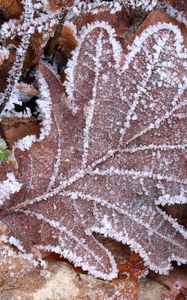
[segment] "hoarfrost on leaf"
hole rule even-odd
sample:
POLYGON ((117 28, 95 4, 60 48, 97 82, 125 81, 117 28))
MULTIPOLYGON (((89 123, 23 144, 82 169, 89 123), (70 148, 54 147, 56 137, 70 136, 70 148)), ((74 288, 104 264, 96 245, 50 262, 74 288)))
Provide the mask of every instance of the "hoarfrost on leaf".
POLYGON ((21 185, 16 179, 14 174, 12 173, 7 173, 7 179, 6 179, 0 183, 0 191, 1 189, 0 198, 0 205, 1 207, 6 199, 10 199, 10 195, 16 193, 14 192, 18 192, 21 188, 21 185))
MULTIPOLYGON (((161 11, 163 11, 167 13, 168 15, 169 16, 184 24, 184 25, 187 29, 187 20, 185 15, 185 11, 181 10, 181 11, 178 10, 167 2, 168 1, 158 1, 157 8, 158 9, 161 11)), ((179 5, 180 7, 180 4, 179 5)))
MULTIPOLYGON (((37 249, 56 252, 95 276, 110 280, 117 276, 117 268, 112 254, 91 234, 95 231, 128 245, 142 257, 149 268, 165 275, 171 267, 171 260, 182 264, 187 261, 185 229, 163 211, 158 205, 185 203, 187 199, 186 160, 187 136, 186 126, 187 122, 187 53, 182 44, 183 40, 180 30, 175 25, 162 23, 147 28, 133 43, 122 67, 119 63, 122 52, 121 45, 116 41, 114 29, 104 22, 96 22, 83 29, 79 36, 79 45, 73 54, 66 71, 67 79, 65 85, 68 96, 67 101, 59 80, 47 65, 40 65, 39 76, 45 87, 42 98, 47 97, 47 111, 50 115, 49 124, 46 124, 47 132, 42 141, 33 143, 29 150, 14 149, 19 168, 19 174, 16 180, 22 184, 20 191, 10 195, 3 204, 4 211, 0 219, 9 229, 13 237, 22 243, 26 252, 30 252, 34 244, 37 249), (52 102, 48 101, 51 95, 52 102)), ((0 177, 4 183, 5 172, 1 172, 0 177)))
POLYGON ((87 14, 96 14, 100 12, 108 11, 112 14, 116 13, 117 11, 121 11, 125 2, 126 1, 121 0, 113 1, 106 1, 96 0, 92 2, 88 1, 83 1, 77 0, 79 1, 74 1, 74 5, 73 5, 72 9, 69 10, 65 18, 66 20, 70 21, 75 18, 79 17, 80 15, 87 14))
MULTIPOLYGON (((12 67, 9 72, 8 84, 5 90, 1 95, 0 104, 0 114, 5 115, 9 112, 14 108, 14 104, 20 104, 21 102, 17 88, 18 83, 22 74, 23 65, 25 58, 30 42, 32 35, 36 32, 40 33, 43 31, 46 37, 50 37, 51 33, 51 29, 59 20, 60 10, 53 12, 49 9, 48 1, 43 1, 43 5, 41 1, 38 1, 34 5, 31 0, 22 0, 23 8, 23 13, 20 18, 20 20, 10 20, 2 25, 0 31, 0 37, 3 43, 7 43, 7 39, 9 44, 11 40, 12 40, 17 36, 21 38, 20 43, 18 47, 16 47, 16 58, 14 62, 12 67)), ((8 47, 12 45, 11 44, 6 47, 0 47, 0 66, 3 61, 9 57, 10 52, 8 47)), ((44 42, 48 38, 43 38, 44 42)), ((45 47, 45 43, 41 46, 45 47)))
POLYGON ((158 0, 128 0, 123 2, 125 2, 125 4, 126 4, 134 9, 139 8, 141 8, 147 11, 151 11, 154 7, 156 7, 158 0))

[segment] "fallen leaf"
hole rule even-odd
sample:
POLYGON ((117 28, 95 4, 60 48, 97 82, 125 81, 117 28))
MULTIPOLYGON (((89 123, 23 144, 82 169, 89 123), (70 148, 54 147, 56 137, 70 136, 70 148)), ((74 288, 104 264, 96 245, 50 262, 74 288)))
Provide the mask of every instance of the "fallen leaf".
POLYGON ((20 16, 23 8, 21 2, 22 1, 16 0, 0 0, 0 8, 4 13, 7 18, 16 18, 20 17, 20 16))
POLYGON ((117 277, 118 271, 113 257, 110 252, 103 247, 91 233, 100 233, 129 245, 134 250, 138 252, 150 269, 165 274, 170 270, 172 259, 181 263, 186 263, 186 244, 184 228, 160 209, 158 205, 186 203, 186 96, 187 92, 186 63, 187 54, 182 45, 182 36, 179 29, 172 24, 162 23, 148 28, 136 39, 130 48, 123 67, 119 65, 122 52, 120 44, 116 41, 113 29, 106 22, 97 22, 83 29, 79 37, 79 45, 68 64, 66 88, 68 97, 66 101, 61 84, 51 69, 44 65, 40 66, 38 77, 40 96, 40 108, 44 114, 43 119, 44 128, 38 140, 29 138, 18 141, 15 151, 15 155, 19 168, 19 175, 9 174, 9 182, 1 173, 2 186, 1 193, 6 193, 5 199, 2 197, 2 213, 1 220, 11 232, 11 237, 4 240, 5 244, 13 244, 24 254, 35 249, 55 252, 65 257, 94 276, 109 280, 117 277), (20 188, 17 193, 13 187, 20 188), (67 101, 69 109, 64 105, 67 101))
POLYGON ((146 268, 142 259, 139 255, 135 253, 131 253, 131 254, 127 261, 118 265, 119 273, 121 274, 128 275, 126 276, 135 282, 138 283, 138 282, 141 277, 145 277, 146 274, 147 276, 148 270, 147 268, 146 268))
POLYGON ((40 127, 39 122, 36 118, 33 117, 27 118, 22 117, 24 118, 12 117, 14 118, 4 118, 2 121, 5 133, 5 137, 7 142, 10 146, 13 146, 15 142, 16 142, 24 137, 28 135, 34 135, 39 136, 40 131, 40 127))

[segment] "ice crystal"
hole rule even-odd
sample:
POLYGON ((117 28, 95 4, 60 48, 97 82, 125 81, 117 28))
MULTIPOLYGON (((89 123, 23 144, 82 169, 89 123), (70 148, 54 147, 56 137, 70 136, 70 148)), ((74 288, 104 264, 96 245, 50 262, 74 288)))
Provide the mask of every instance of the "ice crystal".
MULTIPOLYGON (((159 206, 170 204, 187 202, 186 160, 187 138, 187 100, 187 52, 183 45, 183 40, 180 30, 172 24, 160 23, 146 29, 140 36, 135 39, 126 56, 124 66, 120 65, 122 50, 116 39, 114 29, 105 22, 96 22, 83 29, 78 37, 79 45, 73 54, 66 71, 67 79, 65 85, 68 96, 66 100, 61 83, 50 68, 44 64, 39 67, 38 82, 45 87, 40 96, 40 100, 47 104, 44 118, 47 135, 42 136, 42 140, 33 143, 29 150, 24 150, 20 147, 15 148, 15 156, 19 166, 19 173, 15 179, 22 185, 20 190, 12 195, 12 189, 8 189, 8 197, 3 200, 3 213, 0 219, 8 228, 13 238, 12 242, 18 241, 18 250, 24 254, 32 250, 34 244, 36 248, 58 253, 95 276, 110 280, 117 276, 117 267, 112 255, 91 233, 97 232, 126 244, 141 255, 150 269, 165 274, 170 270, 173 259, 180 264, 187 262, 186 245, 186 230, 170 216, 163 212, 159 206), (49 99, 51 94, 52 103, 49 99)), ((10 167, 4 163, 4 172, 0 172, 1 184, 5 187, 6 175, 10 167)))
POLYGON ((80 16, 80 15, 87 14, 96 14, 100 12, 108 11, 112 14, 116 13, 117 11, 121 11, 121 10, 123 7, 125 1, 120 0, 114 1, 109 1, 111 2, 105 1, 97 0, 93 2, 87 1, 81 1, 77 0, 79 1, 74 1, 74 5, 73 5, 72 9, 69 10, 65 18, 65 19, 69 21, 80 16))
POLYGON ((0 205, 2 206, 4 201, 5 201, 10 198, 10 194, 15 194, 13 193, 17 192, 21 189, 21 185, 16 179, 14 174, 12 173, 7 173, 7 179, 1 182, 0 185, 0 191, 1 189, 0 198, 0 205))
POLYGON ((96 14, 100 12, 108 11, 112 14, 116 13, 117 11, 121 11, 123 7, 129 7, 134 9, 138 8, 142 8, 146 11, 150 11, 156 6, 157 2, 157 0, 128 0, 106 1, 97 0, 93 1, 84 1, 76 0, 78 1, 74 1, 74 4, 72 8, 68 13, 66 17, 67 20, 70 20, 83 14, 87 14, 91 13, 92 14, 96 14))
POLYGON ((126 4, 134 9, 142 7, 140 8, 143 8, 145 10, 149 11, 153 9, 156 5, 158 1, 159 0, 128 0, 123 2, 125 2, 125 4, 126 4))

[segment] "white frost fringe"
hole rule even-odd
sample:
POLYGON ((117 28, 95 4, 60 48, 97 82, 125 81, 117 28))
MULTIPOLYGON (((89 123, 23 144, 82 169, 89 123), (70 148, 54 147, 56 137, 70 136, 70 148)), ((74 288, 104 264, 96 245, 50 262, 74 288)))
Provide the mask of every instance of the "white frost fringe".
POLYGON ((23 151, 27 149, 27 150, 32 146, 33 142, 40 141, 42 141, 45 137, 49 135, 53 121, 51 116, 52 114, 52 101, 49 89, 46 81, 42 74, 38 71, 37 78, 39 89, 40 96, 37 101, 40 119, 42 120, 42 126, 39 138, 37 139, 36 135, 28 135, 23 138, 17 142, 14 148, 18 148, 23 151))
POLYGON ((125 1, 122 2, 126 2, 123 4, 126 4, 133 8, 134 9, 141 7, 145 10, 147 11, 151 11, 157 4, 158 0, 129 0, 125 1))
POLYGON ((18 192, 21 188, 22 185, 16 180, 15 175, 11 172, 9 173, 7 173, 7 179, 3 180, 5 181, 0 182, 0 205, 3 205, 6 200, 10 199, 10 195, 16 193, 14 192, 18 192))
MULTIPOLYGON (((130 64, 136 55, 138 53, 142 50, 142 46, 150 36, 155 34, 159 32, 159 30, 167 30, 175 35, 175 45, 176 51, 179 57, 180 58, 187 59, 187 52, 184 48, 183 43, 184 40, 180 30, 178 27, 170 23, 161 23, 161 22, 154 25, 150 26, 146 29, 145 29, 141 35, 136 37, 132 45, 128 47, 130 53, 126 56, 125 61, 126 61, 123 68, 124 71, 128 69, 130 64)), ((159 50, 158 48, 157 51, 159 50)))

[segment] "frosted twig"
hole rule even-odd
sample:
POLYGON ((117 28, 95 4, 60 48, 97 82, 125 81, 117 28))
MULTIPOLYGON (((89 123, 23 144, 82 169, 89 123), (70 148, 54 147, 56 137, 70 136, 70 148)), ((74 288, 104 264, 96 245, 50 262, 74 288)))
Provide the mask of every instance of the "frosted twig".
POLYGON ((2 112, 8 102, 11 103, 16 92, 16 86, 21 75, 22 68, 26 52, 29 45, 30 38, 33 32, 32 28, 30 28, 34 14, 34 12, 33 5, 31 0, 23 0, 24 10, 24 21, 22 27, 24 31, 24 34, 21 40, 21 42, 16 54, 16 59, 12 68, 9 74, 8 85, 5 91, 1 100, 0 109, 0 113, 2 112))

